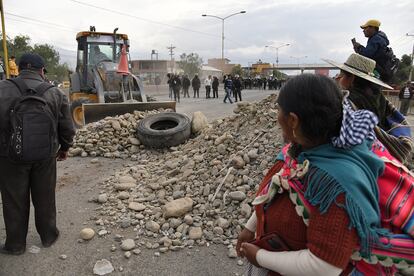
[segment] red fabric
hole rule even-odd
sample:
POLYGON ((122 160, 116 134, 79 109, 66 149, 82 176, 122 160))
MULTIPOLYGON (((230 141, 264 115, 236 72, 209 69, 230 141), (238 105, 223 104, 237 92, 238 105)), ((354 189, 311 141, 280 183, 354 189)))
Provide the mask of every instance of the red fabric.
MULTIPOLYGON (((336 205, 332 205, 325 214, 321 215, 318 211, 312 212, 309 221, 309 228, 305 225, 302 218, 296 213, 295 206, 291 201, 287 192, 281 194, 277 194, 270 205, 264 210, 264 205, 260 205, 256 206, 257 225, 256 230, 256 235, 258 239, 264 235, 270 233, 277 233, 292 251, 295 251, 309 248, 314 255, 335 266, 345 270, 349 264, 350 257, 357 244, 358 238, 356 232, 348 229, 349 219, 345 211, 336 205)), ((279 160, 269 171, 263 180, 259 187, 258 194, 267 186, 273 175, 277 173, 282 167, 284 163, 279 160)), ((338 202, 344 202, 344 195, 338 196, 338 202)), ((279 275, 273 271, 270 275, 279 275)))
POLYGON ((404 232, 414 237, 414 178, 403 169, 394 164, 402 164, 388 152, 382 144, 378 143, 374 143, 373 147, 373 151, 377 156, 385 158, 396 163, 385 162, 385 168, 384 173, 378 178, 378 185, 380 193, 379 203, 381 214, 381 223, 383 227, 389 229, 395 234, 404 232))

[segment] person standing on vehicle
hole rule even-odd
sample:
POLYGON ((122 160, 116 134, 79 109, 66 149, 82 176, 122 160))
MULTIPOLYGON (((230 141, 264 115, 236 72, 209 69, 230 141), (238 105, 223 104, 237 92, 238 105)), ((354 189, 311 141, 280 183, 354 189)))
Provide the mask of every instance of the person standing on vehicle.
POLYGON ((363 30, 364 35, 368 38, 366 47, 362 46, 360 43, 356 42, 355 37, 351 40, 353 45, 354 51, 359 54, 368 58, 375 60, 376 64, 376 69, 382 81, 389 81, 388 77, 385 76, 386 50, 387 46, 389 45, 389 41, 386 34, 382 31, 378 31, 381 24, 379 20, 371 19, 364 24, 360 26, 363 30))
POLYGON ((411 103, 411 99, 413 98, 413 88, 410 81, 408 81, 405 86, 401 88, 399 95, 400 101, 400 112, 406 117, 411 103))
POLYGON ((206 99, 210 98, 211 88, 212 81, 211 76, 210 74, 208 77, 209 78, 206 78, 204 82, 206 91, 206 99))
POLYGON ((193 94, 194 92, 193 98, 197 97, 196 96, 196 94, 198 99, 199 97, 199 90, 201 86, 201 82, 197 74, 195 74, 194 78, 192 80, 193 94))
POLYGON ((184 75, 182 79, 183 96, 184 98, 187 97, 189 98, 190 97, 189 94, 189 90, 188 92, 191 83, 190 80, 187 75, 184 75))
MULTIPOLYGON (((6 231, 6 242, 0 249, 0 253, 18 255, 25 253, 30 209, 30 197, 34 206, 36 228, 44 247, 49 247, 58 239, 59 233, 56 223, 55 189, 56 185, 56 161, 65 160, 72 144, 75 131, 69 109, 68 99, 61 90, 45 82, 45 64, 43 58, 36 54, 25 54, 20 58, 19 67, 21 71, 19 77, 9 80, 0 81, 0 146, 0 186, 3 208, 3 214, 6 231), (10 125, 19 114, 10 112, 11 108, 21 111, 33 110, 34 105, 38 106, 40 101, 44 107, 42 117, 37 114, 37 123, 35 128, 30 124, 26 124, 17 132, 23 137, 23 142, 14 139, 17 130, 10 125), (40 130, 46 130, 51 136, 45 136, 40 130), (21 154, 21 159, 17 159, 17 154, 21 154), (42 126, 46 123, 50 128, 42 126), (24 145, 17 148, 16 145, 24 145)), ((33 122, 34 118, 22 117, 33 122)))
POLYGON ((213 94, 213 98, 218 98, 218 93, 219 81, 217 77, 215 76, 213 76, 212 86, 213 94))

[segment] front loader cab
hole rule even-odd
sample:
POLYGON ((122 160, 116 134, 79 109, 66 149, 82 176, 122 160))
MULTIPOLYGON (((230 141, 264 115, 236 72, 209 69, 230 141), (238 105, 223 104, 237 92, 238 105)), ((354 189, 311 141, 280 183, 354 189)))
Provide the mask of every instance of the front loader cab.
POLYGON ((78 47, 76 72, 79 77, 79 90, 83 92, 95 92, 97 88, 95 82, 95 73, 99 67, 104 67, 105 70, 109 67, 115 68, 118 64, 121 53, 122 46, 125 45, 129 48, 129 43, 127 35, 123 34, 96 32, 81 32, 77 34, 78 47), (102 63, 108 63, 105 65, 102 63))

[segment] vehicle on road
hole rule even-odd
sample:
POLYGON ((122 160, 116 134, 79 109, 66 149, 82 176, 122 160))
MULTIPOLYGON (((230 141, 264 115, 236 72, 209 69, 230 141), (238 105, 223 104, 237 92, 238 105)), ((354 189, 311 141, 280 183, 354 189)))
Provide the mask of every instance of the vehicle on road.
POLYGON ((118 27, 112 33, 96 32, 95 27, 91 27, 90 31, 79 32, 76 37, 78 45, 77 50, 77 63, 75 72, 70 77, 69 98, 71 105, 71 110, 73 121, 77 127, 102 119, 108 116, 114 116, 132 112, 136 110, 150 110, 162 108, 175 110, 175 102, 171 101, 159 102, 149 102, 143 90, 143 87, 139 78, 129 72, 128 57, 129 41, 127 35, 117 33, 118 27))

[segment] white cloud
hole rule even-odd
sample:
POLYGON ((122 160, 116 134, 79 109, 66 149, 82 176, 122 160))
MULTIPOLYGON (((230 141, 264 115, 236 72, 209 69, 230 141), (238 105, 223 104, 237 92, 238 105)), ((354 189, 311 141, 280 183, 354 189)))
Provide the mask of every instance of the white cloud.
POLYGON ((79 1, 113 11, 107 11, 83 5, 70 0, 41 0, 33 1, 15 0, 5 3, 7 34, 11 37, 20 34, 29 35, 34 43, 48 43, 62 50, 62 59, 69 61, 76 50, 75 36, 78 31, 88 30, 90 25, 95 25, 99 31, 112 31, 115 27, 119 27, 119 32, 128 34, 131 41, 131 57, 144 59, 149 58, 152 49, 157 49, 160 58, 169 59, 167 46, 171 44, 175 45, 176 58, 183 52, 197 52, 204 60, 221 56, 221 21, 213 18, 200 17, 204 13, 223 16, 246 9, 246 14, 234 16, 225 21, 225 55, 234 62, 239 62, 245 65, 260 58, 265 61, 274 62, 275 52, 264 50, 264 45, 278 45, 282 43, 292 43, 279 51, 279 59, 281 63, 295 62, 290 56, 308 56, 307 61, 316 62, 322 57, 343 61, 353 51, 349 40, 354 37, 363 44, 367 42, 358 25, 371 18, 378 18, 382 23, 382 28, 390 39, 391 45, 398 56, 411 52, 413 39, 405 36, 406 32, 414 32, 412 16, 414 9, 411 0, 394 1, 388 0, 377 1, 331 0, 287 0, 283 1, 265 0, 259 1, 247 0, 197 1, 191 0, 159 1, 145 0, 137 1, 127 0, 115 2, 108 0, 79 0, 79 1), (40 23, 39 19, 53 24, 40 23), (24 17, 17 17, 10 14, 24 17))

